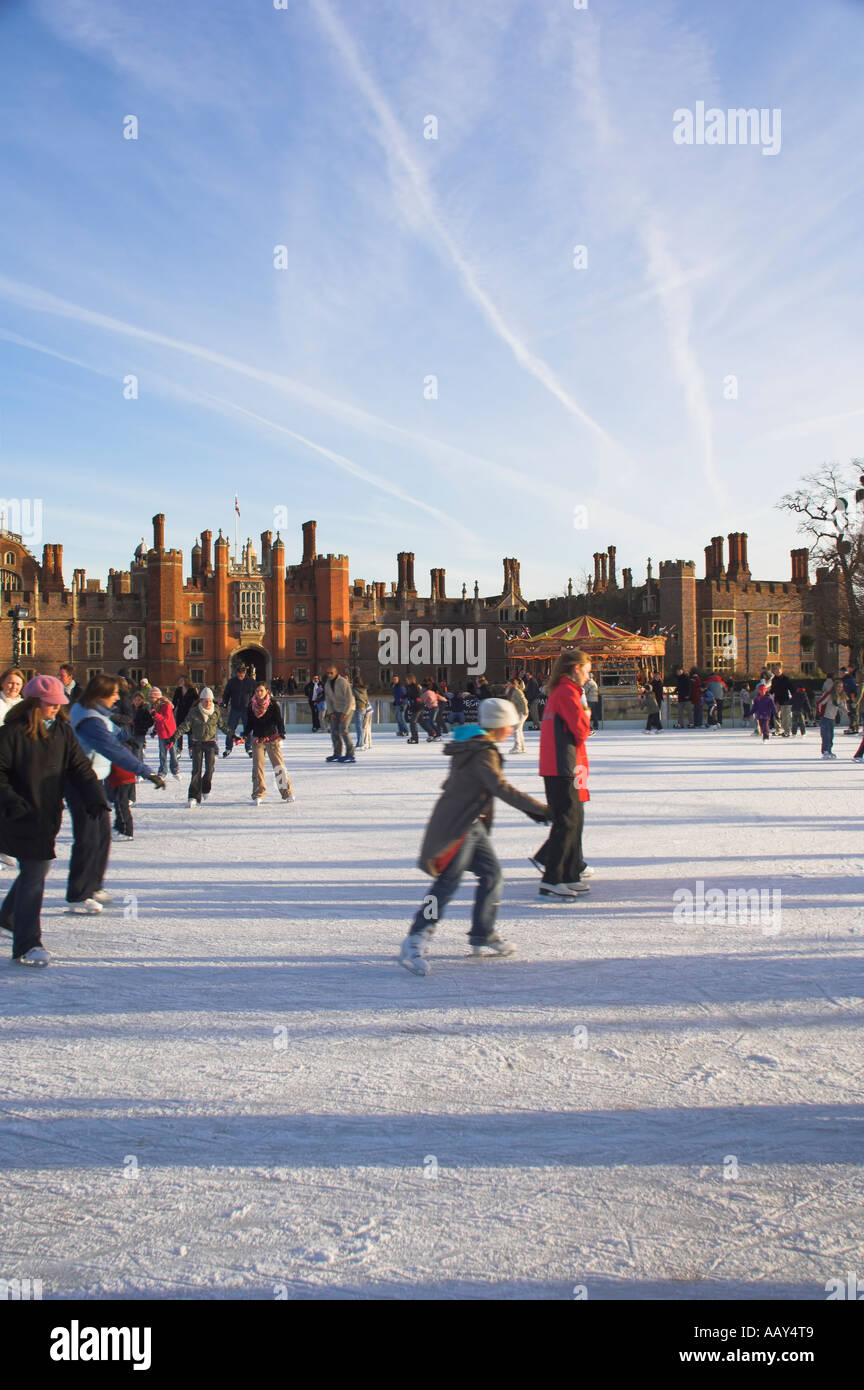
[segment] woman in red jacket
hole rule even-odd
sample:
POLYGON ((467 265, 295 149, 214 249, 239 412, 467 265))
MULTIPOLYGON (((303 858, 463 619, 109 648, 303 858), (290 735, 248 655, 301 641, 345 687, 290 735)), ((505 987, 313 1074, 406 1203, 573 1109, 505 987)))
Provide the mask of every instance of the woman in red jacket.
POLYGON ((588 885, 581 881, 587 867, 582 856, 583 803, 589 799, 588 784, 589 764, 585 745, 591 730, 590 715, 582 704, 583 690, 591 671, 591 658, 579 650, 563 651, 556 660, 548 686, 548 696, 541 724, 540 757, 539 770, 544 779, 547 803, 553 815, 553 825, 548 839, 531 861, 544 872, 538 896, 558 901, 575 902, 580 894, 589 891, 588 885))

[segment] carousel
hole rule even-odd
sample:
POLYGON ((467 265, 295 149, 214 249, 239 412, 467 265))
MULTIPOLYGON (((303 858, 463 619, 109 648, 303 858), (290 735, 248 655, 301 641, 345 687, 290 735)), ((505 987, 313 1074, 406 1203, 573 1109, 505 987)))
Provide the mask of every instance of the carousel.
POLYGON ((532 637, 515 639, 508 644, 507 658, 512 673, 524 669, 541 681, 550 674, 554 661, 563 650, 580 649, 591 657, 593 674, 599 686, 637 689, 654 677, 664 675, 666 639, 663 635, 647 637, 584 614, 532 637))

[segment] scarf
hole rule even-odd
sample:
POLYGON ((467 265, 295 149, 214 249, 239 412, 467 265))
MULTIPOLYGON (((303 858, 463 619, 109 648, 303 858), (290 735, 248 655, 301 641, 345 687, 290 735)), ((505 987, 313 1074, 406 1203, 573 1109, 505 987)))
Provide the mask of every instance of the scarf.
POLYGON ((253 713, 256 718, 260 718, 265 713, 269 706, 271 696, 267 692, 262 700, 256 694, 251 698, 251 706, 253 713))

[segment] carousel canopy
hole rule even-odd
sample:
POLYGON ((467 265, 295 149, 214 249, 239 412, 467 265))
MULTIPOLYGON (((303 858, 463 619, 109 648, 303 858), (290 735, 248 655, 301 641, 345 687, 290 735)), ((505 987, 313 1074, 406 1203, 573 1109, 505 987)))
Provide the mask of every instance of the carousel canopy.
POLYGON ((665 656, 666 638, 661 636, 646 637, 588 615, 583 615, 529 638, 518 639, 508 644, 508 657, 527 659, 553 656, 566 649, 577 648, 594 657, 661 657, 665 656))

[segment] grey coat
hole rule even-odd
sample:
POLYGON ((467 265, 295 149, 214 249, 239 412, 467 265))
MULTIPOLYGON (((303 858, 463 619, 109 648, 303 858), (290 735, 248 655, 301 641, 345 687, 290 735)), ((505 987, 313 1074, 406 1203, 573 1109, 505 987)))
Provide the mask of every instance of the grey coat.
POLYGON ((451 770, 426 829, 418 861, 419 867, 429 874, 437 873, 432 862, 460 840, 476 820, 482 818, 491 831, 496 797, 537 820, 550 820, 551 816, 548 806, 515 788, 502 775, 503 760, 497 744, 485 734, 452 741, 442 751, 451 758, 451 770))

